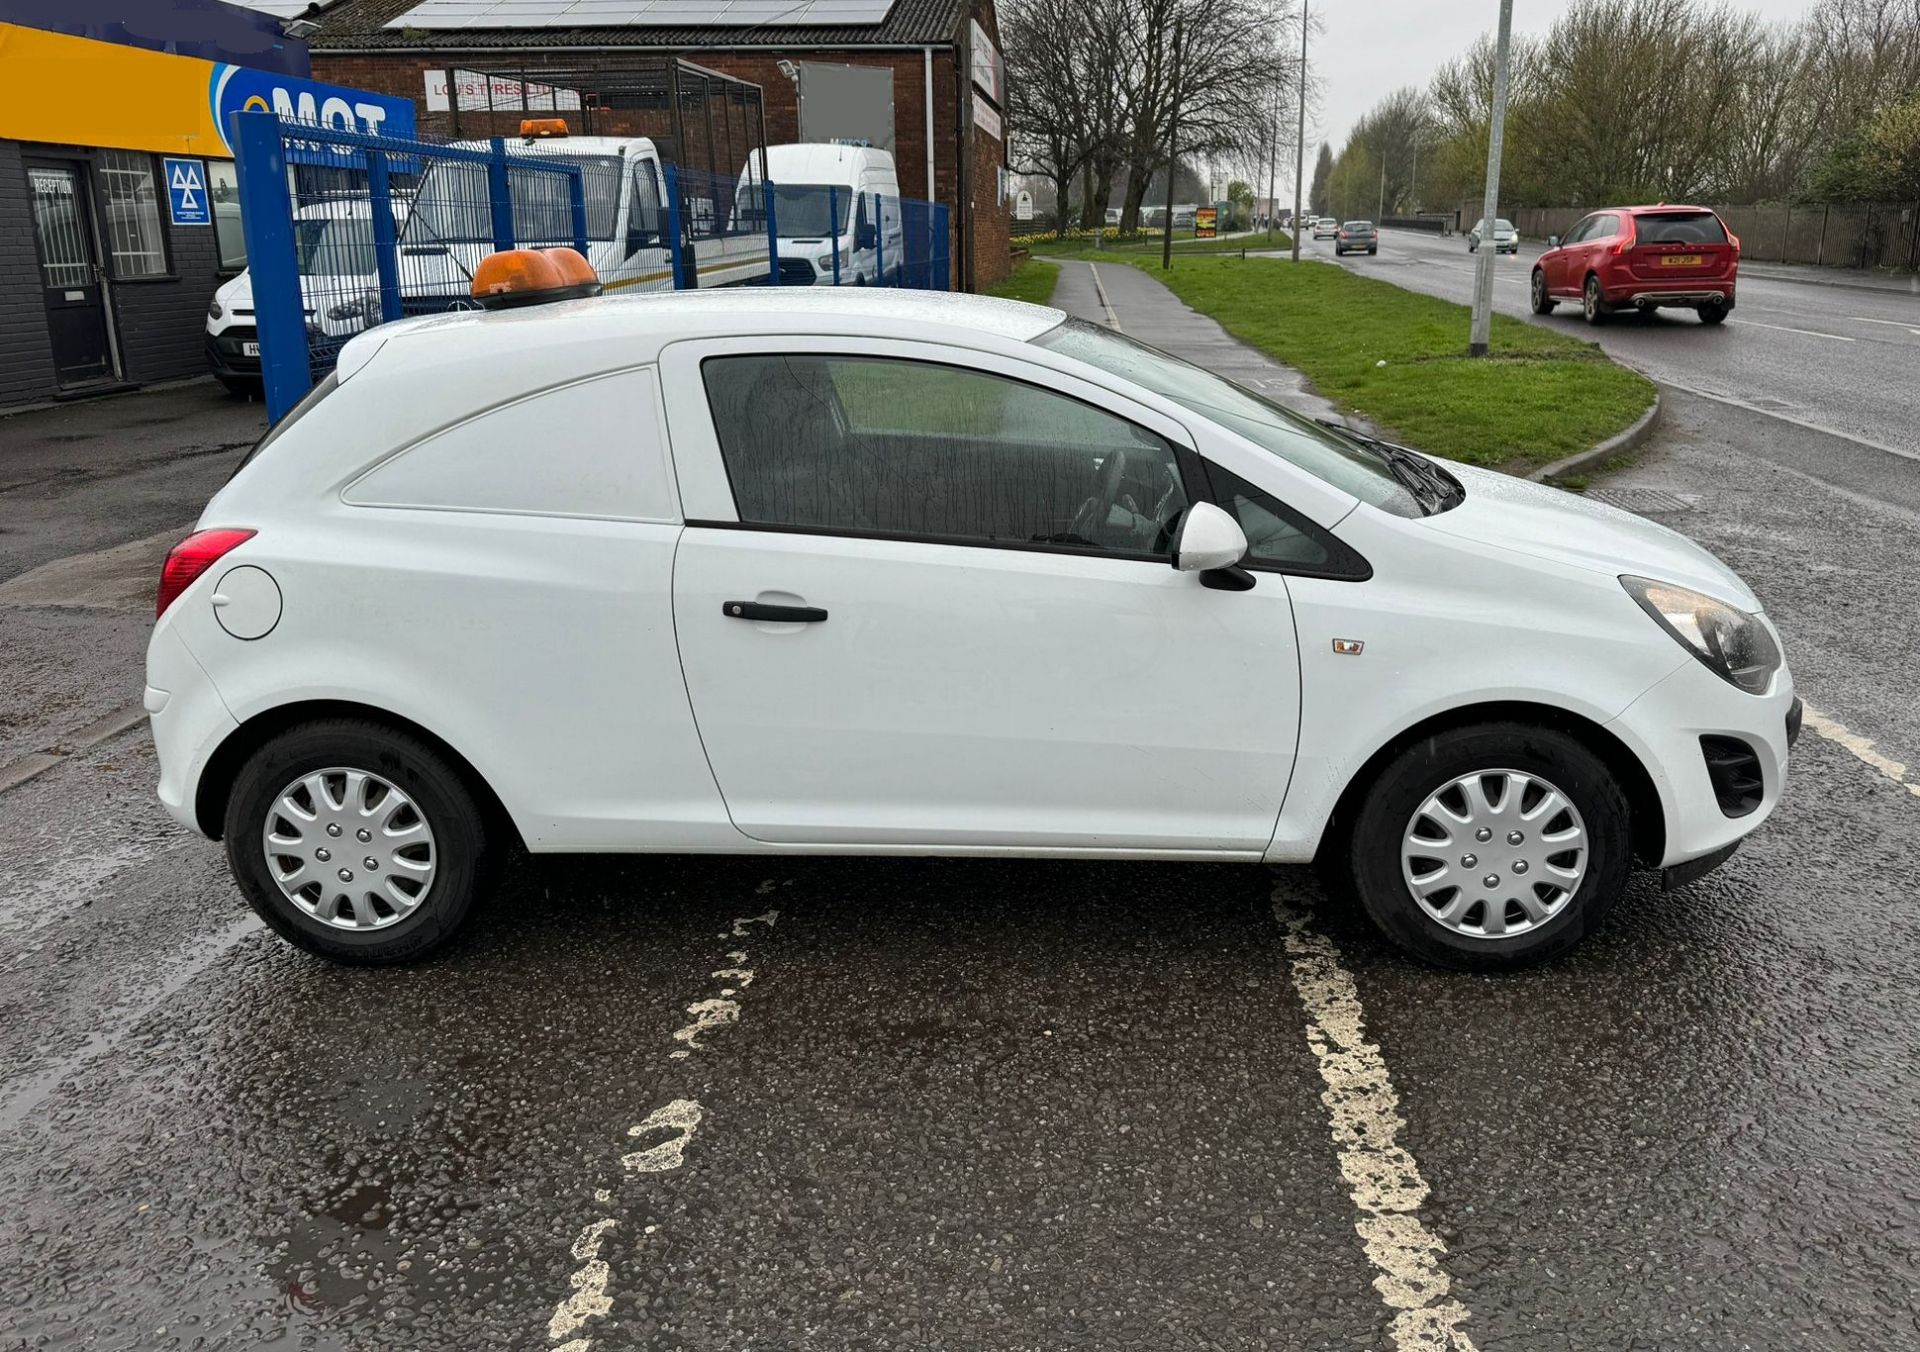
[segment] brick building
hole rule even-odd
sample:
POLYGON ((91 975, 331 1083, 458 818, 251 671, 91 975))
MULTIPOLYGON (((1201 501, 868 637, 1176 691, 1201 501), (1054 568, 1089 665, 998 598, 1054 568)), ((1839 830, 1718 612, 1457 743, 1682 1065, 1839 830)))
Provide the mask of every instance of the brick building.
POLYGON ((246 106, 329 109, 336 121, 366 130, 411 131, 412 103, 376 99, 308 80, 305 45, 284 35, 277 17, 219 0, 145 0, 137 24, 119 22, 133 7, 110 0, 0 0, 0 406, 82 396, 206 373, 205 323, 216 287, 246 266, 235 169, 225 130, 227 112, 246 106))
MULTIPOLYGON (((636 0, 631 6, 596 0, 595 12, 630 20, 594 28, 565 23, 580 7, 571 0, 334 0, 309 12, 321 27, 308 38, 315 78, 414 100, 422 132, 446 137, 505 134, 526 110, 569 113, 550 72, 561 71, 576 85, 603 71, 611 84, 635 57, 671 55, 761 87, 768 145, 854 137, 893 151, 902 195, 931 198, 952 208, 954 285, 972 291, 1003 277, 1008 269, 1009 200, 1004 118, 1004 80, 993 0, 806 0, 785 6, 766 0, 716 0, 710 4, 636 0), (759 26, 727 20, 727 11, 749 7, 770 18, 759 26), (805 22, 808 8, 833 12, 833 22, 805 22), (669 6, 687 21, 667 25, 656 17, 669 6), (475 104, 511 109, 509 114, 474 113, 475 104)), ((625 131, 616 120, 596 130, 625 131)))

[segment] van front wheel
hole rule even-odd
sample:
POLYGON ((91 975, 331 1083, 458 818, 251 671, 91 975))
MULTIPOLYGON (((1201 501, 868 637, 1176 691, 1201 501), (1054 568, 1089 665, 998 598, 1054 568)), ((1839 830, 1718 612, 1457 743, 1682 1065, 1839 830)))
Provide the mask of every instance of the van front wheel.
POLYGON ((1394 942, 1416 956, 1440 965, 1484 972, 1536 964, 1564 953, 1596 928, 1624 890, 1631 861, 1630 811, 1624 794, 1605 764, 1575 738, 1546 728, 1504 722, 1457 729, 1421 739, 1388 765, 1368 791, 1354 819, 1348 864, 1353 889, 1370 918, 1394 942))

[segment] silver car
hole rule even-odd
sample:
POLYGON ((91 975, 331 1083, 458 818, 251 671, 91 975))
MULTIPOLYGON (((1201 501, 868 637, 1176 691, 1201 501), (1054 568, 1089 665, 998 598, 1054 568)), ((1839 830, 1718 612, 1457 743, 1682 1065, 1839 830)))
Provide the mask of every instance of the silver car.
POLYGON ((1469 252, 1476 252, 1484 239, 1491 238, 1496 254, 1502 253, 1517 254, 1520 235, 1510 221, 1496 218, 1491 232, 1487 231, 1485 218, 1478 219, 1468 234, 1469 252))

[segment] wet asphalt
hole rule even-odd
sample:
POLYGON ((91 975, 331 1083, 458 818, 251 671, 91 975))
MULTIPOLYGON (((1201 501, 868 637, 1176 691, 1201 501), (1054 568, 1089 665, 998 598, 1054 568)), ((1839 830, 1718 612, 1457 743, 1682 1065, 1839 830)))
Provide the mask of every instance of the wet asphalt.
MULTIPOLYGON (((220 848, 176 829, 154 801, 151 746, 138 728, 74 752, 0 798, 0 1348, 552 1349, 583 1339, 593 1348, 1371 1348, 1396 1346, 1340 1161, 1275 903, 1305 911, 1351 976, 1406 1124, 1398 1136, 1432 1190, 1419 1209, 1479 1349, 1920 1347, 1919 1276, 1920 797, 1834 739, 1803 736, 1781 810, 1721 871, 1675 895, 1643 876, 1597 937, 1554 967, 1499 979, 1437 972, 1404 960, 1303 870, 1165 864, 678 858, 520 860, 472 930, 438 961, 398 971, 341 970, 287 949, 253 920, 226 876, 220 848)), ((1720 551, 1768 602, 1809 704, 1907 766, 1920 762, 1920 680, 1912 671, 1920 518, 1807 476, 1805 429, 1682 394, 1635 466, 1598 482, 1720 551)), ((50 580, 0 595, 7 669, 69 670, 73 707, 42 711, 23 687, 4 697, 20 746, 137 693, 142 611, 110 549, 161 529, 136 511, 150 466, 95 473, 88 489, 31 508, 0 487, 0 520, 88 518, 87 552, 50 580)), ((253 413, 201 388, 179 435, 204 446, 253 413)), ((181 527, 224 470, 211 453, 176 486, 181 527)), ((0 419, 0 475, 25 425, 0 419)))

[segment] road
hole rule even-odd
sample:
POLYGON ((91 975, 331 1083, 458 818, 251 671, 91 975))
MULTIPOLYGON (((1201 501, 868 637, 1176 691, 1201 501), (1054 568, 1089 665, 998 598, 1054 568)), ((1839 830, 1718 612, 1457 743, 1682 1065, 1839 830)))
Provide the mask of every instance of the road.
MULTIPOLYGON (((1920 421, 1915 414, 1914 389, 1920 378, 1920 295, 1897 291, 1869 291, 1775 280, 1750 272, 1739 279, 1737 308, 1724 326, 1710 329, 1685 310, 1615 316, 1597 329, 1584 324, 1577 303, 1564 302, 1551 317, 1536 319, 1530 313, 1528 282, 1539 247, 1523 244, 1519 253, 1497 259, 1495 306, 1498 311, 1529 319, 1570 335, 1598 341, 1610 355, 1661 382, 1700 394, 1729 398, 1842 435, 1920 455, 1920 421)), ((1476 265, 1463 237, 1383 229, 1379 255, 1349 255, 1339 261, 1356 272, 1376 275, 1404 287, 1470 304, 1476 265)), ((1303 250, 1332 259, 1332 241, 1303 241, 1303 250)), ((1910 463, 1899 472, 1917 478, 1910 463)))
MULTIPOLYGON (((1643 876, 1603 930, 1567 962, 1505 979, 1446 974, 1409 964, 1299 869, 994 861, 663 858, 517 861, 497 902, 443 959, 403 971, 346 971, 300 955, 269 936, 238 900, 218 847, 173 827, 153 799, 153 752, 140 727, 79 746, 0 800, 0 1348, 564 1349, 1245 1348, 1586 1352, 1597 1347, 1858 1349, 1920 1346, 1912 1292, 1919 1277, 1920 925, 1911 879, 1920 839, 1913 728, 1920 520, 1839 496, 1747 447, 1806 435, 1779 420, 1680 395, 1662 441, 1618 484, 1727 555, 1765 595, 1823 729, 1803 737, 1778 816, 1719 873, 1673 896, 1643 876)), ((42 523, 0 593, 9 660, 61 678, 74 707, 43 708, 34 687, 0 693, 21 747, 127 698, 150 603, 128 574, 159 521, 190 519, 258 415, 203 389, 0 421, 0 455, 69 444, 87 491, 0 487, 0 519, 42 523), (113 450, 142 416, 181 452, 162 490, 149 457, 113 450)), ((1288 380, 1178 313, 1142 272, 1102 268, 1108 305, 1129 330, 1207 346, 1247 378, 1288 380)), ((1079 264, 1062 303, 1100 304, 1079 264)))

